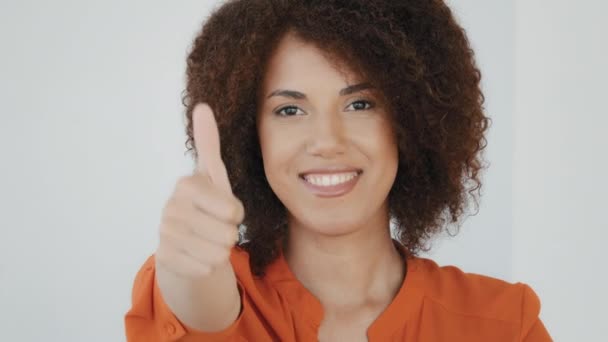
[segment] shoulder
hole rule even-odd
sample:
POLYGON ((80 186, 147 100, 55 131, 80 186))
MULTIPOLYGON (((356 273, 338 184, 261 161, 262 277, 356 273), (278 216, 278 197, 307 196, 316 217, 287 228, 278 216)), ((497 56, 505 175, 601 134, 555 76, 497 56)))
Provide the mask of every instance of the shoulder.
POLYGON ((435 304, 443 310, 452 314, 483 319, 505 321, 520 325, 525 330, 527 325, 533 325, 540 312, 540 300, 531 287, 523 283, 512 283, 499 279, 479 274, 465 272, 454 266, 440 266, 432 260, 423 258, 412 258, 410 262, 413 266, 413 272, 418 273, 424 288, 425 299, 435 304))

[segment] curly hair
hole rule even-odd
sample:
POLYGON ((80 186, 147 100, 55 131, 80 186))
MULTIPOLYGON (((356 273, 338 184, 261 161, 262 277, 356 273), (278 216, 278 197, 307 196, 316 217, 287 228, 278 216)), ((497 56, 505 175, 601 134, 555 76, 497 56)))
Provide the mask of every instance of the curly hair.
POLYGON ((485 133, 491 120, 484 115, 484 97, 480 87, 481 76, 465 32, 443 0, 231 0, 215 9, 195 38, 187 59, 187 81, 182 100, 185 107, 187 152, 194 150, 192 124, 193 107, 200 102, 206 102, 213 108, 220 132, 221 151, 235 195, 242 201, 246 213, 243 223, 245 229, 239 245, 249 253, 252 272, 261 277, 264 273, 265 267, 277 257, 288 231, 286 208, 272 191, 265 176, 256 125, 259 92, 268 59, 282 37, 292 31, 305 42, 314 44, 333 61, 345 63, 380 91, 385 100, 397 138, 399 161, 396 179, 388 195, 390 220, 394 225, 395 236, 413 256, 425 249, 430 238, 452 224, 458 224, 473 198, 477 208, 481 188, 480 171, 485 167, 482 152, 487 143, 485 133))

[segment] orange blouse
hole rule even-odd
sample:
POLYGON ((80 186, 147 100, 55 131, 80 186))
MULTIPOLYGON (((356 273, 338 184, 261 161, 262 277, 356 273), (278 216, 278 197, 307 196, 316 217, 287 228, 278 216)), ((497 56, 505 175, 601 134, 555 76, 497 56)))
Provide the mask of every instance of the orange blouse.
MULTIPOLYGON (((532 342, 553 341, 539 318, 540 304, 538 297, 528 285, 520 283, 512 284, 482 275, 465 273, 453 266, 440 267, 432 260, 410 256, 406 257, 407 273, 401 288, 391 303, 367 330, 369 342, 400 341, 417 341, 426 342, 451 341, 484 342, 519 341, 532 342)), ((253 277, 248 263, 249 255, 244 249, 234 246, 230 258, 236 274, 238 287, 242 300, 242 310, 235 322, 223 331, 215 332, 204 332, 193 329, 180 322, 164 302, 155 280, 155 267, 154 256, 149 257, 136 276, 132 294, 132 306, 125 316, 126 335, 129 342, 179 341, 283 341, 317 341, 317 335, 323 312, 320 302, 295 278, 282 255, 269 266, 263 278, 253 277)), ((407 255, 403 247, 398 245, 402 250, 407 255)))

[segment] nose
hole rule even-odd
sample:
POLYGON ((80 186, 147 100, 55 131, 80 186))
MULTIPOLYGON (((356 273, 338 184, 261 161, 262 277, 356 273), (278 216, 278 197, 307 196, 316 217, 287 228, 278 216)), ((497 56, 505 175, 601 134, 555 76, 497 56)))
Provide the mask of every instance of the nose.
POLYGON ((330 114, 323 114, 314 116, 309 127, 309 137, 307 147, 307 151, 310 155, 317 156, 324 158, 330 158, 344 153, 346 149, 347 134, 345 129, 343 120, 339 114, 332 113, 330 114))

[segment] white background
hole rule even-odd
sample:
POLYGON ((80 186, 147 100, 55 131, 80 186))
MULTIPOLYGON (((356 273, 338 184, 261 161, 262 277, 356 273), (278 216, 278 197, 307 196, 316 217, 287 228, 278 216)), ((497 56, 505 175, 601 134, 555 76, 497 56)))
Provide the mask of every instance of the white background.
MULTIPOLYGON (((123 316, 129 307, 132 279, 144 259, 155 250, 161 208, 179 176, 188 173, 193 165, 189 155, 185 155, 181 95, 184 85, 185 57, 192 39, 216 1, 61 1, 0 1, 0 10, 0 304, 0 341, 124 341, 123 316)), ((443 264, 455 264, 465 270, 530 284, 542 299, 542 319, 556 341, 601 341, 607 337, 601 328, 606 317, 608 279, 602 247, 608 237, 605 210, 608 183, 606 94, 608 25, 603 21, 608 4, 601 0, 569 1, 559 0, 497 1, 451 0, 451 6, 466 29, 482 70, 487 112, 493 120, 486 157, 492 165, 486 173, 479 215, 468 218, 457 238, 439 238, 429 256, 443 264)))

